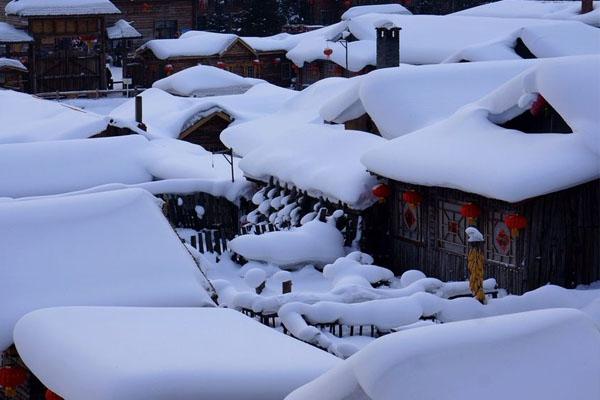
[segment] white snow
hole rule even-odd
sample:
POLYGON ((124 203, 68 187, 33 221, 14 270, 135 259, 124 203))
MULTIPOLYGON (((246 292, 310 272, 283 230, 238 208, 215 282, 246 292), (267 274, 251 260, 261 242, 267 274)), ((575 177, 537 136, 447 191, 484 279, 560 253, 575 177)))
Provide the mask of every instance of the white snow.
POLYGON ((242 93, 258 83, 264 83, 264 81, 251 78, 245 78, 222 69, 210 66, 202 65, 187 68, 170 76, 157 81, 151 87, 158 88, 174 95, 193 97, 199 97, 242 93))
POLYGON ((0 69, 3 68, 9 68, 16 69, 22 71, 27 72, 27 69, 19 60, 1 57, 0 58, 0 69))
POLYGON ((63 104, 37 98, 28 94, 7 90, 0 90, 0 144, 9 143, 87 138, 102 132, 108 127, 108 118, 100 115, 63 104))
POLYGON ((457 12, 451 15, 475 16, 513 18, 534 18, 568 20, 576 20, 594 26, 600 26, 600 1, 593 1, 593 11, 585 14, 581 14, 581 1, 556 1, 524 0, 503 0, 489 3, 478 6, 457 12))
POLYGON ((203 287, 205 282, 191 256, 187 252, 163 215, 158 200, 147 192, 139 189, 130 189, 85 195, 0 202, 0 249, 3 259, 0 269, 0 280, 4 286, 0 296, 3 311, 0 315, 0 349, 6 349, 12 342, 12 330, 18 319, 30 311, 42 308, 65 305, 170 306, 211 306, 212 301, 203 287))
POLYGON ((38 142, 0 145, 0 197, 20 197, 56 194, 85 189, 100 185, 111 183, 133 184, 151 181, 152 177, 141 160, 141 152, 151 146, 145 138, 137 135, 122 136, 124 137, 38 142))
POLYGON ((131 22, 128 22, 120 18, 115 24, 106 28, 108 38, 111 40, 122 39, 126 39, 141 38, 142 34, 137 31, 131 24, 131 22))
POLYGON ((371 72, 363 77, 345 92, 331 98, 320 108, 320 114, 326 121, 342 123, 359 117, 367 112, 384 138, 391 139, 443 120, 451 115, 464 105, 477 100, 533 65, 538 60, 512 60, 510 61, 496 61, 418 66, 404 65, 400 68, 388 68, 371 72))
POLYGON ((44 384, 64 398, 98 400, 121 399, 215 399, 280 400, 293 390, 319 376, 329 369, 339 364, 339 360, 331 355, 273 330, 235 311, 226 309, 178 308, 110 308, 71 307, 41 310, 31 313, 20 320, 15 330, 15 339, 19 353, 27 365, 44 384))
POLYGON ((411 14, 411 12, 403 6, 399 4, 375 4, 377 5, 355 6, 350 8, 341 15, 341 20, 345 21, 362 15, 371 13, 386 14, 411 14))
POLYGON ((344 256, 344 238, 336 227, 334 222, 321 222, 316 219, 298 228, 293 228, 287 231, 268 232, 261 235, 241 235, 230 241, 229 246, 231 250, 247 259, 270 263, 284 267, 293 267, 302 264, 315 263, 323 265, 334 261, 338 258, 344 256))
POLYGON ((136 52, 141 52, 147 49, 153 52, 156 57, 163 60, 171 58, 182 57, 205 57, 217 55, 224 53, 235 41, 239 40, 238 36, 231 34, 224 34, 200 31, 188 31, 176 39, 157 39, 149 41, 136 50, 136 52))
POLYGON ((291 185, 306 191, 314 198, 324 197, 335 203, 340 201, 354 208, 361 209, 368 207, 376 201, 371 192, 377 180, 368 173, 359 158, 367 151, 385 142, 382 138, 365 132, 345 130, 325 125, 305 124, 297 127, 246 154, 240 163, 240 167, 246 176, 264 181, 272 177, 282 186, 291 185))
POLYGON ((510 202, 515 202, 575 186, 600 177, 600 142, 599 138, 600 126, 596 111, 600 108, 600 92, 595 88, 600 87, 600 56, 589 56, 546 60, 524 72, 479 101, 464 107, 444 121, 395 139, 364 154, 362 161, 370 171, 395 180, 428 186, 448 187, 510 202), (530 134, 502 128, 494 122, 502 123, 523 112, 528 112, 531 102, 520 101, 524 98, 537 93, 541 94, 567 122, 574 134, 530 134))
POLYGON ((25 31, 17 29, 11 25, 5 22, 0 22, 0 43, 11 43, 32 42, 33 38, 28 34, 25 31))
POLYGON ((16 15, 24 17, 33 16, 58 15, 83 15, 106 14, 120 14, 119 9, 114 6, 109 0, 13 0, 7 4, 5 10, 7 15, 16 15))
POLYGON ((484 396, 492 400, 504 400, 510 398, 529 398, 555 400, 566 400, 574 398, 591 399, 600 397, 600 387, 597 379, 600 373, 600 331, 589 318, 578 310, 552 309, 470 321, 431 326, 403 331, 380 338, 346 361, 289 395, 285 400, 340 400, 344 399, 387 400, 402 398, 451 400, 484 396))

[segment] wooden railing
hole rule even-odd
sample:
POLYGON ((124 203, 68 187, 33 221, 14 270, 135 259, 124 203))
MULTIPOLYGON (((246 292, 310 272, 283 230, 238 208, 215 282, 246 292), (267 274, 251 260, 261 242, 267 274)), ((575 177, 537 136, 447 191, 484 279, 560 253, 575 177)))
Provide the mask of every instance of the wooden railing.
POLYGON ((127 97, 134 97, 146 89, 136 87, 134 88, 116 89, 107 89, 103 90, 97 89, 91 90, 73 91, 59 92, 61 91, 52 92, 36 93, 35 96, 46 99, 83 98, 97 98, 104 97, 110 94, 120 94, 127 97))

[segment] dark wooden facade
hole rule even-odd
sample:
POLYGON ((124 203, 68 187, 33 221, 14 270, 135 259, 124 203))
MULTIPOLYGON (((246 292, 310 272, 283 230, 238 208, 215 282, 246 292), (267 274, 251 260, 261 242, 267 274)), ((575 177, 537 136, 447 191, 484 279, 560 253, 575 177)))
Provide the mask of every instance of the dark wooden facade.
POLYGON ((329 60, 316 60, 310 63, 306 63, 300 68, 294 65, 294 71, 297 76, 296 79, 296 89, 302 89, 322 79, 333 77, 352 77, 369 73, 376 68, 373 66, 368 66, 357 72, 348 71, 343 67, 329 60))
POLYGON ((163 60, 159 59, 148 49, 137 53, 135 60, 128 66, 135 85, 143 87, 151 87, 154 82, 176 72, 198 65, 208 65, 224 69, 243 77, 258 78, 264 79, 274 84, 282 86, 289 86, 291 82, 291 65, 285 56, 285 51, 257 52, 242 40, 238 38, 232 45, 221 54, 193 57, 175 57, 163 60))
POLYGON ((114 5, 121 10, 122 15, 113 15, 107 16, 107 24, 111 25, 121 18, 132 22, 133 26, 142 34, 141 38, 133 40, 133 46, 137 48, 146 41, 154 39, 171 38, 176 38, 182 33, 195 28, 196 15, 198 6, 198 0, 111 0, 114 5))
POLYGON ((467 203, 477 204, 482 212, 476 223, 477 228, 484 234, 486 259, 485 278, 495 278, 500 286, 515 294, 519 294, 550 283, 570 288, 600 279, 600 179, 580 186, 513 204, 451 189, 418 186, 392 182, 392 195, 388 201, 389 216, 389 248, 393 266, 397 275, 409 269, 421 269, 429 276, 449 281, 468 279, 466 258, 467 246, 465 230, 468 221, 460 214, 460 207, 467 203), (504 221, 505 215, 517 213, 526 217, 529 225, 516 237, 512 236, 504 221), (415 206, 403 202, 402 193, 414 190, 422 196, 422 202, 415 206))
POLYGON ((20 69, 7 66, 0 66, 0 88, 9 89, 19 91, 25 91, 28 86, 28 71, 20 69))
POLYGON ((222 152, 228 149, 220 140, 220 135, 223 130, 229 126, 233 119, 230 115, 220 110, 216 110, 200 120, 180 134, 179 139, 185 141, 202 146, 206 150, 212 152, 222 152))

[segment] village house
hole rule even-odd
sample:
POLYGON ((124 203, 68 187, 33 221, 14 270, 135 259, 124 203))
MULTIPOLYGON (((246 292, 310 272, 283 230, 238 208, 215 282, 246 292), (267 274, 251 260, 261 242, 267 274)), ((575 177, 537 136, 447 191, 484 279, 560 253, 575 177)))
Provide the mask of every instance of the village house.
POLYGON ((142 34, 135 29, 130 23, 120 18, 114 25, 108 26, 106 30, 108 41, 108 52, 112 58, 112 65, 125 68, 122 75, 127 76, 126 66, 128 57, 135 49, 134 42, 142 37, 142 34))
POLYGON ((382 178, 386 188, 380 195, 387 198, 389 221, 388 247, 397 273, 418 267, 428 275, 447 280, 466 279, 467 226, 475 226, 483 233, 485 240, 486 274, 512 293, 522 293, 548 283, 571 287, 600 279, 600 254, 596 245, 600 239, 598 198, 600 190, 596 111, 600 105, 596 88, 600 82, 598 57, 581 57, 572 59, 544 60, 480 100, 462 109, 445 121, 399 137, 365 154, 361 160, 369 170, 382 178))
POLYGON ((17 29, 5 22, 0 22, 0 87, 23 91, 28 90, 28 72, 27 65, 28 65, 33 38, 24 31, 17 29))
POLYGON ((106 0, 94 3, 84 2, 65 3, 60 1, 47 1, 42 5, 32 0, 21 0, 8 3, 4 11, 18 27, 26 29, 34 39, 29 65, 30 81, 30 89, 32 93, 93 89, 107 89, 106 67, 106 15, 121 13, 110 1, 106 0))
POLYGON ((0 88, 16 90, 17 91, 24 91, 27 85, 27 80, 28 70, 20 61, 7 58, 0 58, 0 88))

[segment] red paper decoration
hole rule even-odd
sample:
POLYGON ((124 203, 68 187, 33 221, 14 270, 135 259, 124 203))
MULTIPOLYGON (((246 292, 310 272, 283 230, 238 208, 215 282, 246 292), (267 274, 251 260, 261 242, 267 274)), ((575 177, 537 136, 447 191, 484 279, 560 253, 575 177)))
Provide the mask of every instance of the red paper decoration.
POLYGON ((403 201, 407 203, 415 206, 421 203, 422 201, 422 197, 418 192, 412 191, 408 191, 403 193, 402 197, 403 201))
POLYGON ((509 214, 503 219, 506 225, 511 231, 512 236, 517 237, 519 233, 519 230, 526 228, 527 224, 527 220, 524 216, 517 214, 509 214))
POLYGON ((391 190, 389 186, 385 184, 382 183, 375 186, 372 190, 373 195, 381 200, 385 200, 387 198, 391 195, 391 190))

